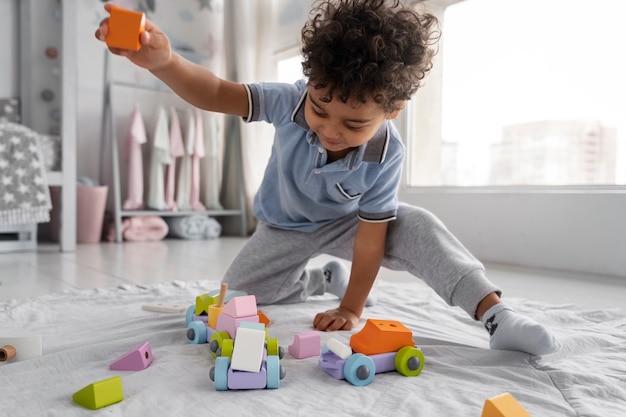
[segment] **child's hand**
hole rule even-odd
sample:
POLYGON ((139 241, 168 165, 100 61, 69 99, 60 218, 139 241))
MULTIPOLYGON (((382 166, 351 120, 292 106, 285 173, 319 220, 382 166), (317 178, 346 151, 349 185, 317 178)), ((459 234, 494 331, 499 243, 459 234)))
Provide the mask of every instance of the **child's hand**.
MULTIPOLYGON (((169 63, 171 56, 171 49, 169 41, 165 34, 154 24, 150 21, 146 19, 145 26, 145 30, 140 36, 140 42, 142 46, 139 51, 134 51, 116 48, 108 48, 114 54, 127 57, 134 64, 149 70, 155 70, 165 66, 169 63)), ((105 42, 108 31, 108 22, 109 18, 105 18, 100 24, 95 33, 96 39, 105 42)), ((105 3, 104 8, 109 14, 113 6, 111 3, 105 3)))
POLYGON ((316 330, 323 331, 350 330, 359 324, 359 316, 350 310, 342 307, 333 309, 317 314, 314 319, 313 324, 316 330))

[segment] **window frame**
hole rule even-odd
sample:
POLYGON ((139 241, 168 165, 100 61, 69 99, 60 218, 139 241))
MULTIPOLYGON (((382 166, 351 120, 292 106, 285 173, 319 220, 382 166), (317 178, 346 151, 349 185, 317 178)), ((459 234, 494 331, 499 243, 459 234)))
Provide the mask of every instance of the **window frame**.
MULTIPOLYGON (((469 250, 482 261, 616 276, 626 278, 626 229, 626 186, 551 186, 533 187, 529 186, 433 187, 408 187, 409 158, 406 158, 404 181, 399 193, 400 201, 426 208, 438 216, 469 250)), ((440 53, 436 56, 433 69, 426 79, 426 84, 411 101, 397 122, 400 131, 405 139, 408 153, 418 146, 420 137, 441 137, 442 109, 442 75, 441 50, 446 44, 440 43, 440 53)), ((446 7, 464 0, 432 0, 425 3, 426 8, 438 17, 443 25, 443 15, 446 7)))

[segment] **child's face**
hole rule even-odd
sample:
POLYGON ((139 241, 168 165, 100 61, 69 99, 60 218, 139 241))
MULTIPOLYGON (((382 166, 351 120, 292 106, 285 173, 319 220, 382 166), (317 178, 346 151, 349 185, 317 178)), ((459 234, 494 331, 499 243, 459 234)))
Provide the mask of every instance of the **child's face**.
POLYGON ((370 140, 385 120, 395 118, 399 112, 385 113, 381 107, 370 100, 364 103, 353 100, 344 103, 340 100, 335 99, 328 102, 328 89, 315 89, 309 85, 305 106, 305 118, 309 126, 318 137, 324 148, 331 153, 342 153, 359 146, 370 140))

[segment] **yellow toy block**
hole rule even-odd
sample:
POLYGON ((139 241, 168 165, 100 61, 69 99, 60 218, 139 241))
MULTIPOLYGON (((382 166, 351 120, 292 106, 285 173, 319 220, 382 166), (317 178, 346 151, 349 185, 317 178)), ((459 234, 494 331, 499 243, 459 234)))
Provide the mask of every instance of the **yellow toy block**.
POLYGON ((223 306, 219 306, 217 304, 209 306, 209 311, 207 325, 213 329, 215 329, 217 325, 219 315, 222 314, 223 308, 223 306))
POLYGON ((141 49, 140 36, 145 30, 145 14, 116 6, 111 9, 108 25, 108 33, 106 39, 107 46, 117 48, 137 51, 141 49))
POLYGON ((85 407, 93 410, 105 407, 123 400, 122 379, 118 376, 117 376, 93 383, 73 394, 73 401, 85 407))
POLYGON ((532 417, 517 401, 510 393, 504 393, 486 400, 483 408, 482 417, 532 417))

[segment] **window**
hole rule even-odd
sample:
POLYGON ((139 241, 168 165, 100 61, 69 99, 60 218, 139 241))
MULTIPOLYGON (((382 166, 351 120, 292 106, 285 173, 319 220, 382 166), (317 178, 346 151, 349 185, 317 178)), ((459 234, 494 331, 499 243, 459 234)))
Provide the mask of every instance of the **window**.
MULTIPOLYGON (((407 168, 409 186, 500 186, 520 185, 543 186, 598 185, 625 185, 626 180, 626 62, 623 44, 626 34, 623 18, 626 14, 626 3, 613 0, 525 0, 467 0, 445 7, 442 17, 442 38, 436 64, 440 66, 426 80, 425 93, 432 84, 440 85, 440 113, 426 121, 421 118, 409 125, 409 161, 407 168), (440 127, 422 129, 423 125, 441 119, 440 127)), ((423 100, 435 104, 438 100, 423 100)))

